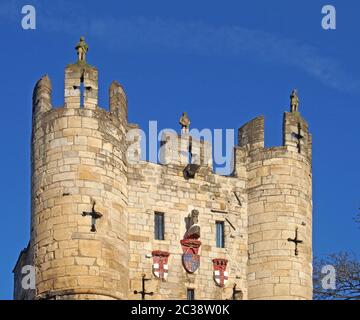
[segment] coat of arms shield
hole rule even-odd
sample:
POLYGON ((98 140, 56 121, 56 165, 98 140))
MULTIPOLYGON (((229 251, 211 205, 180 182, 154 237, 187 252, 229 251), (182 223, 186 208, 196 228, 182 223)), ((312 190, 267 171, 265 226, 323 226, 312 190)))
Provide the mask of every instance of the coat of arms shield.
POLYGON ((153 262, 152 269, 154 276, 160 279, 166 280, 168 273, 168 258, 170 254, 169 253, 164 251, 156 250, 157 251, 152 251, 153 262))
POLYGON ((201 243, 199 240, 191 239, 184 239, 180 241, 181 243, 182 248, 183 252, 182 259, 183 265, 186 271, 190 273, 193 273, 199 268, 200 264, 200 257, 198 253, 201 243))
POLYGON ((226 270, 227 265, 228 261, 227 259, 222 259, 218 258, 212 260, 213 264, 213 275, 215 283, 220 287, 224 287, 226 284, 228 280, 228 273, 226 270))

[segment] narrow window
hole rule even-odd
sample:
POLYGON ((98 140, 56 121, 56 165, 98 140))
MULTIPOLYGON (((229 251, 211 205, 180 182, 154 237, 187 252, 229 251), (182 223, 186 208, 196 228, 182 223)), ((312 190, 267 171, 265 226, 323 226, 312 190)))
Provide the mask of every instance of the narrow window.
POLYGON ((194 289, 187 289, 187 300, 195 300, 195 293, 194 289))
POLYGON ((223 248, 225 247, 224 240, 224 222, 222 221, 216 221, 216 246, 219 248, 223 248))
POLYGON ((83 108, 84 106, 84 102, 85 98, 84 96, 85 92, 84 83, 84 79, 83 75, 80 79, 80 88, 79 86, 80 94, 80 108, 83 108))
POLYGON ((164 213, 159 212, 155 212, 154 221, 154 238, 157 240, 164 240, 164 213))

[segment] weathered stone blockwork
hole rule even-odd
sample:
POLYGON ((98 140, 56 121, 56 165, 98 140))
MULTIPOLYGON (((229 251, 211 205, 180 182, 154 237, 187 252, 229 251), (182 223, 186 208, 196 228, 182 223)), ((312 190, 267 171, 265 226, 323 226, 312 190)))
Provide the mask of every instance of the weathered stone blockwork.
POLYGON ((234 172, 229 176, 220 176, 212 173, 211 144, 193 138, 191 142, 192 159, 197 165, 194 178, 185 177, 184 172, 189 160, 181 146, 189 151, 189 140, 179 136, 172 139, 163 136, 161 157, 167 160, 165 165, 141 161, 133 164, 126 159, 127 146, 126 133, 137 126, 127 122, 127 100, 123 88, 115 81, 110 86, 110 113, 97 106, 97 70, 83 62, 67 66, 65 73, 65 108, 53 108, 51 102, 51 82, 46 75, 36 85, 33 98, 32 171, 31 188, 32 192, 31 235, 28 249, 22 252, 14 270, 15 282, 14 298, 22 299, 140 299, 134 290, 141 291, 141 278, 144 273, 150 279, 145 290, 155 292, 146 299, 186 299, 187 288, 195 289, 195 299, 232 299, 233 285, 242 290, 242 299, 311 299, 312 224, 311 155, 311 138, 305 121, 298 112, 284 113, 284 146, 264 149, 264 119, 260 116, 239 129, 239 140, 234 152, 234 172), (186 231, 186 219, 193 209, 199 210, 200 242, 200 268, 192 274, 185 270, 182 263, 182 249, 180 243, 186 231), (154 249, 169 252, 167 281, 157 279, 152 272, 151 253, 154 249), (213 258, 227 258, 228 283, 225 287, 218 287, 213 278, 213 258), (36 268, 36 289, 26 293, 21 287, 21 266, 32 263, 36 268), (154 240, 154 212, 163 212, 165 219, 165 240, 154 240), (225 228, 225 248, 216 247, 215 229, 217 221, 223 221, 225 228), (90 232, 91 218, 82 216, 82 212, 90 212, 95 200, 94 208, 104 216, 96 220, 96 232, 90 232), (296 228, 303 243, 298 245, 298 255, 294 254, 295 244, 287 240, 294 237, 296 228), (80 82, 85 84, 83 109, 80 106, 80 82))

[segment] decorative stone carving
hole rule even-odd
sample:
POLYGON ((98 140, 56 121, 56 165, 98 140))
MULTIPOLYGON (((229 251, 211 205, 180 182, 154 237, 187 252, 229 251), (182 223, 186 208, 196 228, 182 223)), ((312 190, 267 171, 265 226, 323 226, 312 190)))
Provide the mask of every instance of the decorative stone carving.
POLYGON ((297 89, 293 89, 290 96, 290 102, 291 112, 297 112, 298 110, 299 104, 299 100, 297 92, 297 89))
POLYGON ((185 269, 188 273, 193 273, 199 268, 200 264, 200 255, 198 254, 201 243, 199 240, 191 239, 184 239, 180 241, 182 248, 183 252, 182 259, 183 265, 185 269))
POLYGON ((86 60, 86 55, 88 51, 88 46, 86 42, 85 43, 85 39, 82 35, 80 38, 80 39, 75 48, 77 52, 78 56, 78 62, 85 62, 86 60))
POLYGON ((193 209, 189 215, 187 219, 187 231, 184 236, 184 239, 196 239, 200 238, 200 226, 198 225, 198 221, 199 211, 195 209, 193 209))
POLYGON ((200 227, 198 223, 199 210, 193 209, 186 219, 187 226, 187 230, 184 236, 184 239, 180 241, 182 246, 183 253, 182 258, 183 265, 186 271, 190 273, 195 272, 199 268, 200 264, 200 257, 198 253, 201 243, 198 239, 200 238, 200 227))
POLYGON ((182 116, 180 118, 179 123, 181 126, 181 133, 189 133, 190 121, 189 116, 188 118, 187 112, 183 112, 182 116))

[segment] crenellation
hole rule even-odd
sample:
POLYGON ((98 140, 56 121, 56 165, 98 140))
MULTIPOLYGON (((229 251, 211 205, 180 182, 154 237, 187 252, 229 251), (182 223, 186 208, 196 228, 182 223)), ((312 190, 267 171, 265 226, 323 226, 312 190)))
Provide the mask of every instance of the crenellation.
POLYGON ((85 63, 81 63, 77 63, 68 65, 65 70, 65 89, 64 93, 65 101, 65 108, 74 109, 83 107, 84 108, 94 110, 97 108, 98 100, 98 74, 97 69, 85 63))
POLYGON ((110 113, 114 114, 117 117, 122 119, 127 122, 128 116, 127 102, 127 98, 125 92, 123 88, 117 81, 113 81, 110 86, 109 91, 109 103, 110 113))
POLYGON ((36 84, 34 88, 33 95, 32 104, 33 102, 33 123, 36 118, 41 116, 44 113, 52 109, 52 101, 51 97, 52 93, 52 85, 48 75, 44 75, 36 84))
POLYGON ((288 147, 288 150, 299 153, 305 155, 311 162, 311 136, 309 135, 307 122, 303 119, 299 112, 285 112, 283 122, 283 145, 288 147))
POLYGON ((167 131, 162 133, 160 145, 160 163, 167 165, 180 165, 195 164, 204 167, 209 167, 212 171, 212 147, 210 143, 204 140, 198 140, 191 135, 187 134, 178 135, 177 133, 171 131, 167 131))
POLYGON ((248 122, 240 128, 238 130, 238 147, 245 147, 249 150, 253 151, 259 148, 264 148, 264 116, 259 116, 248 122))

